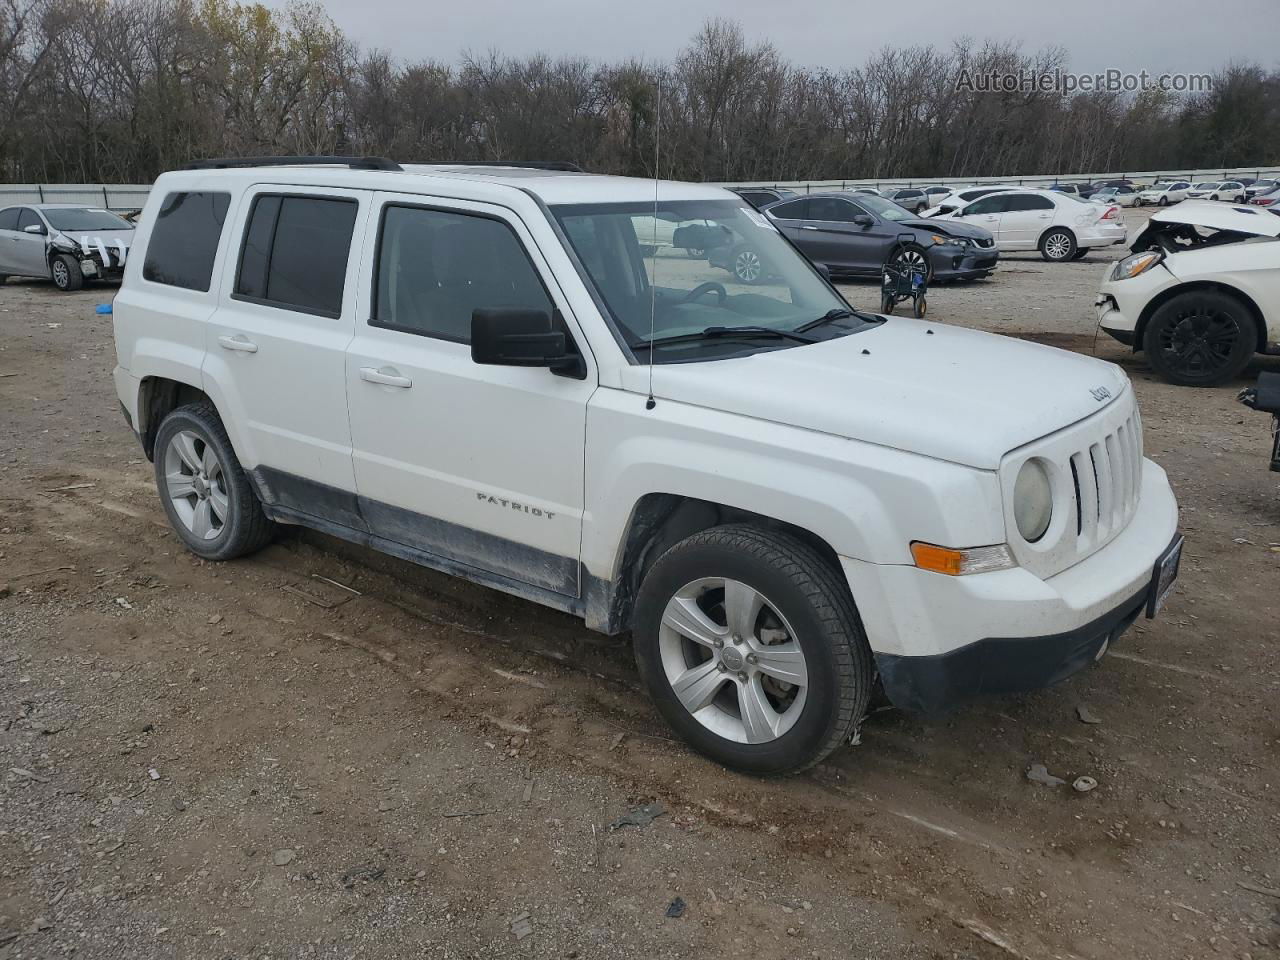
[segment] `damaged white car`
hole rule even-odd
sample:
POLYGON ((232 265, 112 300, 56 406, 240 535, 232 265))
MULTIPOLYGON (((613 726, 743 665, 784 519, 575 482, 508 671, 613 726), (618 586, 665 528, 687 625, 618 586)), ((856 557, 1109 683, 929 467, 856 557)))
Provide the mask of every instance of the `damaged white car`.
POLYGON ((1267 208, 1190 200, 1155 214, 1130 245, 1132 254, 1109 268, 1096 301, 1100 328, 1120 342, 1146 352, 1151 367, 1168 382, 1192 386, 1216 386, 1240 375, 1255 353, 1280 354, 1280 213, 1267 208))
POLYGON ((0 282, 11 276, 51 279, 61 291, 81 290, 86 279, 121 280, 135 230, 130 223, 105 209, 67 204, 32 204, 0 208, 0 282))

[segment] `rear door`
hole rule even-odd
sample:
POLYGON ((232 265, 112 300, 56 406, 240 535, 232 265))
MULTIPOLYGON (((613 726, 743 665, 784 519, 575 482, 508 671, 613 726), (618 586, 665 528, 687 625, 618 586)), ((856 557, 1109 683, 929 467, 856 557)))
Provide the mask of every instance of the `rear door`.
POLYGON ((221 394, 220 405, 241 431, 239 455, 271 503, 327 521, 359 528, 345 384, 346 348, 352 337, 357 308, 355 276, 359 268, 360 244, 372 194, 366 191, 268 184, 251 187, 244 193, 230 228, 234 255, 226 258, 219 307, 207 325, 206 382, 221 394))
POLYGON ((1002 250, 1034 250, 1041 235, 1051 224, 1055 208, 1054 202, 1050 197, 1034 194, 1009 194, 1004 196, 1003 209, 1000 216, 999 244, 1002 250))
POLYGON ((19 252, 17 243, 18 237, 17 224, 21 209, 17 207, 10 207, 0 210, 0 275, 16 275, 21 273, 17 266, 19 252))
POLYGON ((583 515, 586 409, 597 381, 590 352, 583 350, 588 375, 581 380, 543 368, 479 365, 470 356, 471 320, 475 309, 502 308, 541 311, 577 345, 585 344, 565 298, 524 222, 509 208, 485 203, 411 195, 377 194, 378 207, 368 224, 360 289, 368 292, 345 363, 359 504, 374 534, 446 561, 570 597, 579 596, 580 539, 583 515))

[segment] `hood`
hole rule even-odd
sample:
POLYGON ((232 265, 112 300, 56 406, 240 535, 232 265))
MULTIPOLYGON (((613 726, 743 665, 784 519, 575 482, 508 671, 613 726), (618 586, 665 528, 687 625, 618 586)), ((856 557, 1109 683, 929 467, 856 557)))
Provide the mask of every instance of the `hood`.
POLYGON ((86 258, 97 255, 105 267, 123 267, 134 239, 135 229, 127 229, 92 231, 58 231, 50 237, 50 245, 57 249, 77 254, 86 258))
POLYGON ((977 225, 949 219, 940 221, 924 219, 898 221, 898 225, 950 236, 971 239, 992 239, 992 234, 984 228, 977 225))
POLYGON ((1180 224, 1261 236, 1280 237, 1280 217, 1263 207, 1228 204, 1211 201, 1184 201, 1174 206, 1165 208, 1151 215, 1150 223, 1180 224))
POLYGON ((892 316, 878 327, 828 341, 713 362, 662 365, 654 370, 654 396, 866 442, 992 471, 1007 452, 1094 414, 1125 394, 1129 380, 1116 365, 1051 347, 959 327, 892 316))

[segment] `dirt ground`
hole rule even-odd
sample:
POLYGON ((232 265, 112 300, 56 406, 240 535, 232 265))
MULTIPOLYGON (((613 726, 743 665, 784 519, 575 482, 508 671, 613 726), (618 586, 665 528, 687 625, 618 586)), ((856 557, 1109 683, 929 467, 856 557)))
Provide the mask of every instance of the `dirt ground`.
MULTIPOLYGON (((314 536, 292 533, 255 558, 211 566, 186 553, 167 529, 148 464, 120 416, 112 389, 111 319, 93 313, 110 289, 62 295, 43 283, 11 281, 0 289, 0 958, 344 957, 730 958, 1191 960, 1280 956, 1280 475, 1267 472, 1267 420, 1233 402, 1238 385, 1201 391, 1166 386, 1105 337, 1095 349, 1127 369, 1141 398, 1148 454, 1167 468, 1180 499, 1188 545, 1178 589, 1158 621, 1140 621, 1101 663, 1053 690, 977 703, 941 718, 877 712, 856 744, 804 777, 765 782, 726 773, 673 742, 640 689, 627 645, 591 634, 570 617, 314 536), (614 827, 619 817, 651 803, 663 811, 649 823, 614 827), (1033 762, 1068 782, 1052 787, 1026 779, 1033 762), (1070 786, 1082 774, 1099 782, 1088 794, 1070 786)), ((991 281, 932 290, 932 319, 1015 333, 1084 352, 1094 349, 1092 299, 1107 253, 1063 266, 1012 256, 991 281)), ((855 305, 873 306, 875 285, 847 288, 855 305)))

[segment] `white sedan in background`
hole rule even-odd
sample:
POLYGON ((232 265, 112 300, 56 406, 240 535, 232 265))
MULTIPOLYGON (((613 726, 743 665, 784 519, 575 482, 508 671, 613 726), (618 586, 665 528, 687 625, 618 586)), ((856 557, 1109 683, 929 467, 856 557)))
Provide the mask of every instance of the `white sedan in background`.
POLYGON ((975 186, 956 190, 934 200, 936 205, 922 212, 921 216, 928 218, 952 213, 971 201, 994 193, 1008 191, 1016 188, 1005 186, 975 186))
POLYGON ((1056 191, 1032 189, 1012 189, 978 198, 950 213, 938 215, 937 219, 955 219, 980 226, 991 232, 1001 253, 1038 250, 1044 259, 1051 262, 1061 262, 1080 258, 1090 250, 1125 242, 1127 231, 1118 206, 1096 203, 1056 191))
POLYGON ((1115 205, 1123 207, 1130 207, 1135 206, 1139 192, 1134 187, 1124 185, 1103 188, 1087 198, 1090 202, 1106 205, 1115 205))
POLYGON ((1136 206, 1142 206, 1147 204, 1165 206, 1187 199, 1191 184, 1185 181, 1173 181, 1171 182, 1158 182, 1149 187, 1138 192, 1136 198, 1136 206))
POLYGON ((1213 181, 1194 184, 1187 192, 1187 199, 1225 200, 1231 202, 1243 203, 1246 198, 1246 190, 1243 184, 1237 181, 1213 181))

